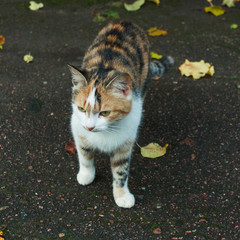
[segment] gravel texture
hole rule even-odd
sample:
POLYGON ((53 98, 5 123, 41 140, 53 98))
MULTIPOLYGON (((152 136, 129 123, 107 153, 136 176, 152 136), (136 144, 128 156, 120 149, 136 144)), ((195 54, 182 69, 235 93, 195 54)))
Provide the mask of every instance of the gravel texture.
MULTIPOLYGON (((0 201, 0 228, 3 232, 6 240, 15 239, 33 240, 46 239, 130 239, 206 239, 235 240, 239 239, 239 214, 240 104, 240 55, 239 44, 240 28, 230 29, 231 24, 240 24, 240 2, 233 8, 226 8, 226 13, 218 17, 204 13, 204 7, 209 5, 207 1, 179 0, 161 1, 159 8, 154 3, 148 2, 137 12, 127 12, 123 7, 117 8, 109 6, 110 1, 44 0, 45 7, 36 12, 28 10, 28 1, 20 0, 0 0, 0 34, 7 39, 0 53, 1 120, 0 201), (151 142, 156 142, 163 146, 169 144, 166 155, 156 159, 147 159, 142 157, 137 146, 133 153, 129 182, 130 188, 136 197, 136 205, 130 209, 120 209, 115 205, 112 195, 112 179, 109 161, 105 155, 97 154, 97 179, 87 187, 79 186, 76 180, 78 169, 77 155, 70 155, 65 150, 65 146, 71 138, 70 127, 71 103, 71 81, 67 63, 79 65, 84 53, 97 33, 107 22, 100 23, 92 22, 96 13, 107 10, 117 11, 121 19, 133 21, 138 24, 145 30, 157 26, 167 30, 168 34, 163 37, 150 37, 151 50, 163 55, 171 55, 175 60, 175 66, 171 69, 159 80, 150 80, 145 106, 144 116, 138 140, 139 145, 144 146, 151 142), (178 67, 187 59, 194 61, 204 60, 213 64, 216 72, 213 77, 205 77, 198 80, 181 76, 178 67), (22 57, 30 52, 34 57, 34 62, 27 64, 22 57)), ((218 4, 222 1, 213 0, 218 4)))

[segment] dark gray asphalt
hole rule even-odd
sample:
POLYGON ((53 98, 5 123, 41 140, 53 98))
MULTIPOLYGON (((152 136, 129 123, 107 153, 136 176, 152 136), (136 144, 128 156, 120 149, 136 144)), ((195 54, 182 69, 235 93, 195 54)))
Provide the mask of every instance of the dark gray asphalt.
POLYGON ((207 1, 179 0, 167 1, 162 0, 159 7, 148 1, 138 12, 128 13, 123 7, 115 8, 102 1, 79 1, 49 0, 39 12, 33 12, 28 9, 28 1, 20 0, 0 0, 0 35, 5 35, 6 41, 0 53, 1 121, 0 199, 0 228, 4 233, 6 240, 13 239, 121 239, 206 239, 235 240, 239 239, 239 213, 240 105, 239 91, 240 77, 240 54, 239 45, 240 29, 230 29, 230 25, 235 23, 240 25, 240 2, 233 8, 226 8, 227 12, 219 17, 204 13, 204 7, 208 5, 207 1), (144 117, 138 141, 141 146, 155 141, 161 145, 169 144, 167 154, 161 158, 151 160, 141 157, 137 145, 133 154, 129 184, 136 197, 136 205, 131 209, 121 209, 116 206, 112 197, 111 175, 108 157, 97 154, 97 177, 92 185, 85 187, 79 186, 75 178, 78 171, 77 156, 65 153, 65 146, 71 138, 70 128, 71 100, 71 79, 67 67, 68 62, 79 66, 85 51, 97 33, 107 22, 97 23, 92 21, 96 13, 108 10, 118 11, 121 19, 133 21, 147 31, 150 27, 157 26, 169 30, 165 37, 150 37, 151 49, 160 54, 173 56, 176 62, 175 66, 158 81, 151 80, 146 99, 144 117), (187 58, 194 61, 204 60, 213 64, 216 72, 213 77, 205 77, 197 81, 180 75, 178 68, 187 58), (30 52, 34 57, 34 63, 27 64, 23 60, 23 56, 30 52))

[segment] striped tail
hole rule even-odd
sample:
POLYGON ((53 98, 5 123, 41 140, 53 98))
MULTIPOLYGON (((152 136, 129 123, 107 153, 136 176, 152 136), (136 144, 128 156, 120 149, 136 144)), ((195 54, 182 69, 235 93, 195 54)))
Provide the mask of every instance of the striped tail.
POLYGON ((162 76, 168 69, 174 65, 174 59, 170 56, 165 57, 165 56, 158 60, 154 60, 150 62, 150 77, 153 78, 158 78, 162 76))

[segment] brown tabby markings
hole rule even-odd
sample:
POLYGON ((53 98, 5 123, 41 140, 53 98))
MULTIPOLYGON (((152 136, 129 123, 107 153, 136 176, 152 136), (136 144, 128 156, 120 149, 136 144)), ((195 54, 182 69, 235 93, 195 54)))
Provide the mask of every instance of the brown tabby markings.
POLYGON ((143 86, 144 81, 146 78, 148 73, 149 57, 148 39, 147 39, 146 35, 138 26, 123 22, 118 24, 110 24, 106 27, 101 30, 98 35, 89 48, 84 58, 82 66, 83 69, 89 70, 100 67, 105 69, 112 68, 124 73, 128 73, 133 81, 140 90, 143 86))

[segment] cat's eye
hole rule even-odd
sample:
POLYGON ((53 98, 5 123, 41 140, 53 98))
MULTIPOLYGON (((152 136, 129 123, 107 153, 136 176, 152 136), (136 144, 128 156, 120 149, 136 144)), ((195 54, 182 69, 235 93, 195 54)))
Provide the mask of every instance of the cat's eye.
POLYGON ((78 106, 78 110, 82 112, 86 112, 86 110, 82 107, 78 106))
POLYGON ((110 111, 103 111, 99 113, 101 114, 100 115, 104 117, 106 117, 110 115, 110 111))

